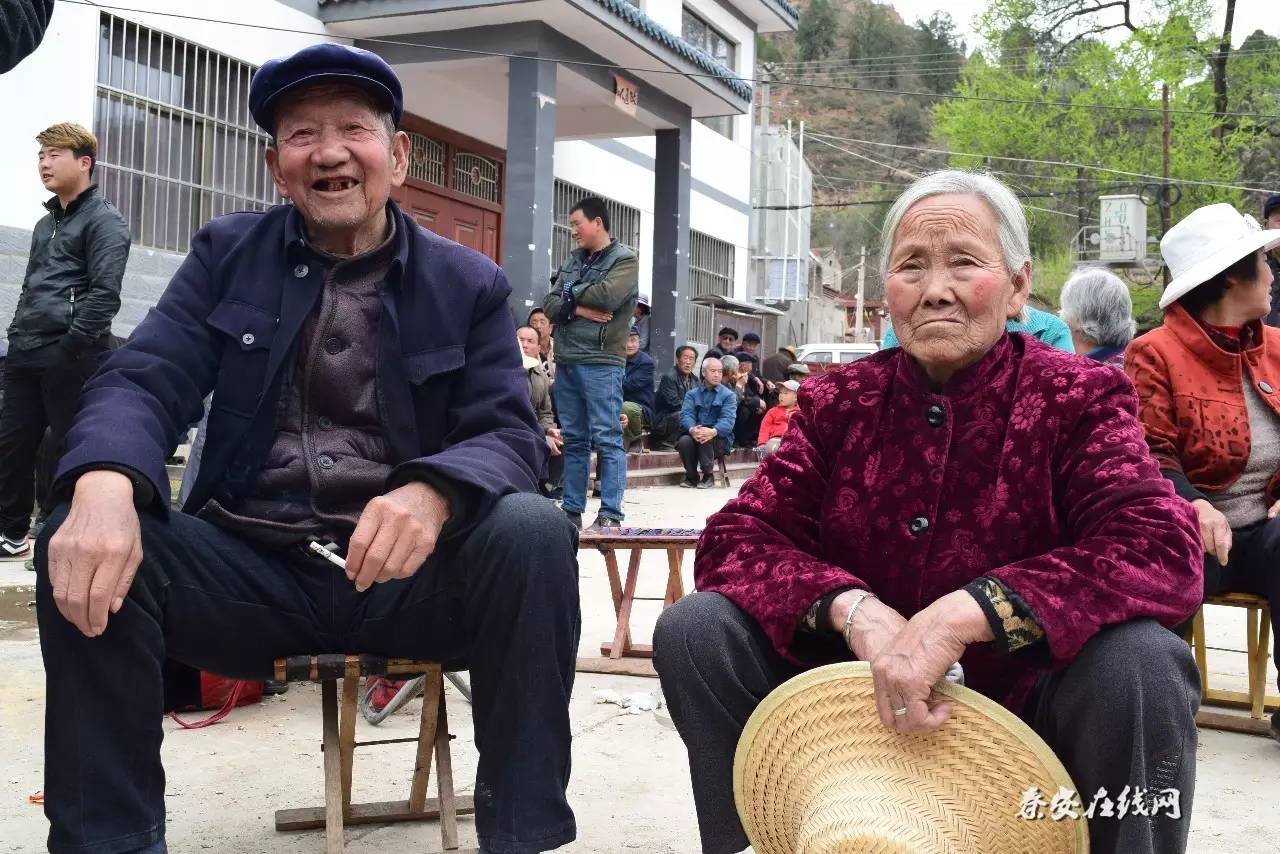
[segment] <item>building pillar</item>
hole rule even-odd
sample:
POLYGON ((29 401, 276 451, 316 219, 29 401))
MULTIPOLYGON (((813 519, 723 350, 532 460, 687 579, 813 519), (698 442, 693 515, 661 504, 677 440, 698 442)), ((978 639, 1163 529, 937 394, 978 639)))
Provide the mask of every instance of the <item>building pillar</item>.
POLYGON ((656 141, 652 276, 650 353, 656 361, 659 374, 666 371, 674 362, 676 348, 686 343, 688 331, 691 167, 691 117, 687 112, 676 128, 659 130, 655 132, 656 141))
POLYGON ((530 309, 541 304, 549 289, 553 212, 554 168, 553 159, 556 124, 556 63, 529 57, 509 58, 509 89, 503 237, 503 266, 512 289, 510 305, 518 323, 523 323, 530 309))

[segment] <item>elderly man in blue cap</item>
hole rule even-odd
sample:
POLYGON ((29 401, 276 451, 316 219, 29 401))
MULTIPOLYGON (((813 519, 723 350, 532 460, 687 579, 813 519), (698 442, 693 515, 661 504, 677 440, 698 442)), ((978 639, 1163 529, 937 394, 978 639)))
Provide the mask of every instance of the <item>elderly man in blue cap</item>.
POLYGON ((326 43, 266 64, 251 82, 250 111, 272 138, 265 162, 288 205, 216 218, 195 235, 190 253, 154 310, 87 385, 55 483, 64 499, 37 542, 38 612, 47 677, 45 796, 50 851, 83 854, 165 851, 164 771, 160 759, 165 659, 233 677, 265 679, 275 657, 311 653, 362 653, 470 663, 477 748, 476 825, 482 852, 548 851, 575 839, 574 817, 565 797, 571 759, 568 708, 579 628, 574 530, 552 503, 534 494, 546 447, 529 402, 504 275, 488 258, 422 229, 388 198, 407 174, 408 138, 396 129, 402 113, 401 85, 390 67, 373 53, 326 43), (182 512, 170 511, 165 459, 213 393, 201 466, 182 512), (346 571, 309 555, 305 545, 316 537, 346 552, 346 571))
MULTIPOLYGON (((1271 292, 1271 312, 1263 319, 1266 324, 1275 327, 1280 327, 1280 247, 1276 247, 1266 253, 1267 262, 1273 275, 1273 282, 1271 292)), ((1264 202, 1263 211, 1263 228, 1269 230, 1280 230, 1280 193, 1269 195, 1264 202)))

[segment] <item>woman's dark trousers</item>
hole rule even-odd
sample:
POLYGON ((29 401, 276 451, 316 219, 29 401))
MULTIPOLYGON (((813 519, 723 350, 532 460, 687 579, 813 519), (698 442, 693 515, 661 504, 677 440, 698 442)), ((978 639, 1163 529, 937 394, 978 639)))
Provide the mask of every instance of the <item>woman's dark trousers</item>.
MULTIPOLYGON (((1178 854, 1185 851, 1195 776, 1196 729, 1194 719, 1199 700, 1199 678, 1186 642, 1154 621, 1140 620, 1106 628, 1087 643, 1078 657, 1060 673, 1043 679, 1022 715, 1056 752, 1077 786, 1085 808, 1102 787, 1115 802, 1125 786, 1180 790, 1180 820, 1130 815, 1123 819, 1095 817, 1089 824, 1093 854, 1178 854)), ((654 634, 654 662, 672 718, 686 745, 704 854, 731 854, 748 846, 734 805, 732 767, 738 739, 752 711, 773 689, 800 671, 778 655, 755 621, 718 593, 695 592, 662 613, 654 634)))
MULTIPOLYGON (((118 854, 156 844, 165 834, 165 772, 161 764, 163 689, 161 674, 166 657, 200 669, 240 678, 269 679, 276 657, 320 653, 361 653, 467 663, 470 667, 475 738, 479 756, 475 794, 477 831, 483 851, 519 853, 549 850, 575 839, 574 817, 565 797, 570 771, 569 705, 580 625, 575 532, 552 502, 532 494, 502 497, 465 538, 444 541, 412 578, 377 584, 361 595, 340 569, 293 549, 269 552, 197 518, 172 511, 166 522, 153 512, 141 513, 144 558, 125 604, 100 637, 87 638, 57 611, 47 575, 48 541, 66 518, 67 506, 58 507, 39 536, 37 606, 47 682, 44 786, 50 850, 62 854, 118 854)), ((264 774, 262 765, 245 773, 264 774)))
POLYGON ((1273 637, 1272 646, 1273 655, 1280 654, 1280 623, 1275 618, 1280 615, 1280 517, 1232 530, 1232 547, 1228 556, 1228 563, 1224 566, 1212 555, 1206 555, 1204 565, 1205 597, 1224 592, 1253 593, 1267 598, 1271 608, 1273 637))

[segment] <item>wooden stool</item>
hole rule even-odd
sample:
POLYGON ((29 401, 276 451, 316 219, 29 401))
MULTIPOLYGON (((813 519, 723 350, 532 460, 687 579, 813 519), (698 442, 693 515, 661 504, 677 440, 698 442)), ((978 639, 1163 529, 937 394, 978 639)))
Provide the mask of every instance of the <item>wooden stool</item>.
POLYGON ((341 854, 344 849, 344 824, 374 824, 440 819, 443 851, 458 851, 457 815, 474 813, 473 797, 454 795, 445 699, 441 663, 363 655, 321 655, 284 657, 275 661, 275 680, 321 682, 322 693, 325 805, 320 807, 277 810, 275 817, 276 831, 326 828, 326 854, 341 854), (416 737, 356 742, 357 697, 362 676, 412 677, 425 674, 420 730, 416 737), (408 800, 355 804, 350 803, 354 747, 414 742, 418 749, 408 800), (435 757, 438 798, 426 798, 433 749, 435 757), (338 712, 337 680, 343 680, 341 719, 338 712))
POLYGON ((721 455, 717 457, 717 462, 720 479, 723 487, 730 488, 731 484, 727 469, 727 455, 721 455))
POLYGON ((651 662, 653 648, 649 645, 631 643, 630 620, 634 601, 660 601, 664 610, 684 595, 682 568, 684 552, 695 547, 702 531, 690 529, 644 529, 620 527, 599 532, 583 532, 579 539, 579 548, 596 548, 604 555, 616 618, 614 638, 601 644, 601 659, 578 658, 577 669, 581 671, 646 676, 657 676, 651 662), (645 597, 635 596, 641 558, 646 550, 663 550, 667 553, 668 575, 664 597, 645 597), (626 578, 624 583, 619 570, 617 551, 624 548, 630 551, 626 578))
POLYGON ((1203 607, 1195 614, 1190 634, 1190 641, 1200 675, 1202 704, 1249 709, 1250 719, 1202 710, 1197 716, 1197 723, 1204 727, 1263 735, 1269 735, 1269 723, 1263 720, 1265 712, 1280 710, 1280 697, 1266 695, 1267 664, 1270 644, 1271 618, 1268 599, 1255 594, 1225 592, 1208 597, 1204 604, 1247 608, 1247 635, 1248 693, 1210 687, 1203 607))

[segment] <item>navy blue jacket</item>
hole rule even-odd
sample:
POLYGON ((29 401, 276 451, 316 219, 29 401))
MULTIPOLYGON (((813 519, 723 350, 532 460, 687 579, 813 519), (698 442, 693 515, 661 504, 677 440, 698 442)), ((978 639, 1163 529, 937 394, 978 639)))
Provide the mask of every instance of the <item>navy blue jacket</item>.
MULTIPOLYGON (((149 483, 154 507, 162 512, 168 507, 169 483, 164 463, 189 425, 201 419, 203 398, 213 391, 200 470, 183 510, 195 514, 211 497, 232 508, 250 486, 273 442, 282 377, 293 366, 299 332, 322 290, 322 271, 309 260, 297 211, 282 204, 262 213, 238 213, 214 219, 193 237, 191 251, 157 303, 124 346, 110 354, 85 388, 58 472, 57 489, 66 492, 79 472, 110 467, 134 474, 136 495, 146 495, 149 483)), ((454 498, 455 511, 445 535, 467 531, 502 494, 534 491, 547 449, 529 401, 528 388, 507 299, 511 289, 502 271, 484 255, 428 232, 389 202, 388 213, 397 217, 397 255, 380 294, 383 305, 377 340, 378 396, 395 465, 387 490, 417 479, 434 484, 454 498)))
POLYGON ((647 353, 641 350, 628 359, 624 368, 623 396, 625 401, 634 402, 642 408, 645 424, 652 425, 654 421, 655 389, 655 360, 647 353))

